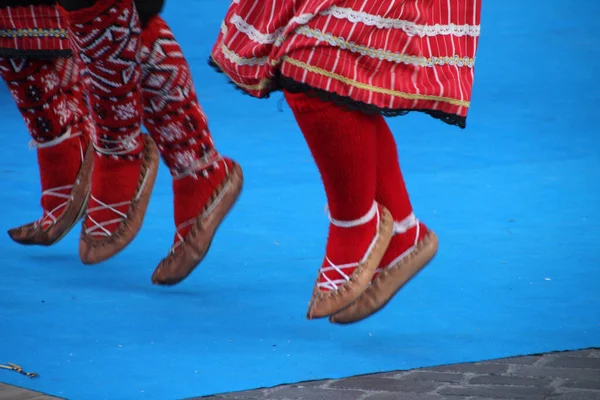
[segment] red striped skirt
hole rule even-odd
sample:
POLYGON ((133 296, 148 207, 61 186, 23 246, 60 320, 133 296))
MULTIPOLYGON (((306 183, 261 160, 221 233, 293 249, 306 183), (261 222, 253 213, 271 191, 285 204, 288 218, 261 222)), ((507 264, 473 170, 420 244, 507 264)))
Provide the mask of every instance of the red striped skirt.
POLYGON ((211 54, 211 63, 224 73, 240 88, 252 96, 261 98, 276 90, 305 91, 314 93, 352 108, 389 115, 400 115, 412 111, 423 111, 450 124, 464 127, 472 93, 475 58, 480 30, 481 0, 233 0, 211 54))
POLYGON ((70 54, 70 46, 66 24, 62 21, 57 7, 52 5, 31 5, 23 7, 0 7, 0 56, 66 56, 70 54))

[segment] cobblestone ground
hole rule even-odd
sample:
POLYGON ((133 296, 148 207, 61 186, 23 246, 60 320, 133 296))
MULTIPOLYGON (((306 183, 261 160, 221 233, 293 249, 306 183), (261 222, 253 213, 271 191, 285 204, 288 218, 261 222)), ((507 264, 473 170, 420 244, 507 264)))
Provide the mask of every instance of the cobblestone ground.
MULTIPOLYGON (((378 374, 358 376, 337 380, 326 380, 307 382, 249 391, 194 398, 194 400, 397 400, 501 400, 509 399, 532 400, 600 400, 600 349, 585 350, 508 358, 474 363, 449 365, 406 371, 400 371, 378 374)), ((0 400, 58 400, 60 399, 0 383, 0 400)))
POLYGON ((600 348, 586 350, 509 358, 482 362, 441 366, 408 371, 401 371, 352 377, 346 379, 314 381, 265 389, 198 398, 208 400, 478 400, 505 399, 542 400, 600 400, 600 348))

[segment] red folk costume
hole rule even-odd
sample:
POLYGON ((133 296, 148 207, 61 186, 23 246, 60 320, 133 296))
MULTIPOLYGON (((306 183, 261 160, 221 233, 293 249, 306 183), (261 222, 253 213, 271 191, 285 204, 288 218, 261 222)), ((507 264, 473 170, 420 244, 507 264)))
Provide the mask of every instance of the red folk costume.
POLYGON ((82 216, 89 191, 89 181, 92 169, 91 154, 86 143, 94 128, 90 119, 84 89, 79 78, 79 68, 72 58, 67 58, 69 54, 69 44, 66 29, 53 2, 44 0, 28 1, 5 0, 0 2, 0 73, 24 119, 32 138, 32 145, 37 149, 37 153, 42 189, 41 203, 43 211, 42 217, 37 221, 9 230, 9 235, 16 241, 23 244, 48 246, 57 242, 73 227, 82 216))
POLYGON ((55 0, 0 0, 0 50, 3 57, 14 56, 14 57, 25 56, 29 58, 40 57, 68 57, 70 53, 70 45, 66 27, 57 8, 55 0))
MULTIPOLYGON (((98 263, 115 255, 132 241, 141 227, 154 183, 158 166, 158 151, 173 176, 176 233, 174 246, 153 274, 152 281, 157 284, 176 284, 188 276, 205 255, 217 228, 239 196, 243 181, 241 168, 229 158, 222 157, 215 148, 204 114, 198 102, 188 64, 168 25, 157 15, 163 5, 163 0, 64 0, 59 8, 51 1, 42 0, 43 4, 30 5, 25 8, 9 4, 1 9, 2 21, 11 21, 10 25, 0 26, 5 31, 26 33, 24 40, 11 42, 4 61, 7 66, 16 65, 22 69, 18 61, 25 60, 33 66, 17 81, 14 72, 3 75, 9 84, 22 91, 28 91, 29 80, 47 82, 46 78, 37 69, 67 64, 81 68, 74 76, 83 80, 76 80, 89 99, 90 107, 86 105, 84 114, 92 121, 94 151, 88 151, 86 175, 68 178, 85 189, 65 197, 84 205, 89 196, 80 242, 80 257, 85 264, 98 263), (29 37, 43 32, 54 32, 60 27, 61 43, 55 40, 39 41, 36 50, 30 47, 37 42, 29 37), (77 64, 71 59, 55 59, 66 54, 74 53, 77 64), (151 135, 142 135, 141 128, 143 122, 151 135)), ((50 153, 56 165, 54 170, 43 169, 41 157, 42 186, 45 191, 44 175, 56 180, 61 176, 55 169, 64 167, 67 158, 53 149, 50 153)), ((46 244, 32 238, 32 230, 24 226, 11 231, 11 237, 21 243, 46 244)), ((61 109, 54 97, 45 96, 35 104, 36 110, 61 109)), ((60 120, 62 125, 51 132, 65 131, 69 125, 67 118, 51 115, 46 118, 54 124, 60 120)), ((62 237, 82 215, 76 214, 69 226, 61 225, 56 230, 62 237)), ((31 108, 21 110, 27 122, 31 108)), ((35 138, 34 126, 27 124, 35 138)), ((59 219, 64 217, 57 211, 59 219)))
POLYGON ((255 97, 266 97, 273 91, 282 89, 321 173, 328 201, 331 222, 324 260, 321 266, 307 314, 308 318, 328 317, 333 323, 351 323, 367 317, 382 308, 400 288, 431 260, 437 251, 437 236, 415 217, 400 169, 395 141, 383 117, 421 111, 450 124, 464 128, 472 90, 475 57, 480 29, 480 0, 234 0, 227 13, 211 55, 211 63, 224 73, 242 90, 255 97))

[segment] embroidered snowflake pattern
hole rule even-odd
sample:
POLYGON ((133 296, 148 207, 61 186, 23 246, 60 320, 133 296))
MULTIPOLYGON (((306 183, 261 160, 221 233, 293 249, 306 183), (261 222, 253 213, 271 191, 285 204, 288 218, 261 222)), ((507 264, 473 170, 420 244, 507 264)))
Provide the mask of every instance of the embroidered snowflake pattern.
POLYGON ((65 101, 61 101, 55 106, 54 111, 55 115, 58 117, 59 123, 61 126, 65 126, 70 118, 71 117, 71 113, 72 111, 67 107, 67 103, 65 101))
POLYGON ((181 122, 177 121, 171 122, 163 126, 157 127, 161 138, 165 143, 173 142, 185 138, 186 134, 183 126, 181 122))
POLYGON ((55 74, 47 74, 41 78, 41 82, 43 83, 45 91, 47 92, 51 92, 55 90, 60 84, 60 80, 58 76, 55 74))
POLYGON ((123 120, 130 120, 138 117, 138 111, 134 103, 130 102, 123 104, 119 104, 111 108, 114 110, 116 119, 123 120))
POLYGON ((176 170, 180 171, 184 171, 188 170, 194 166, 195 166, 199 158, 197 154, 192 150, 185 150, 177 152, 173 155, 173 163, 176 170))

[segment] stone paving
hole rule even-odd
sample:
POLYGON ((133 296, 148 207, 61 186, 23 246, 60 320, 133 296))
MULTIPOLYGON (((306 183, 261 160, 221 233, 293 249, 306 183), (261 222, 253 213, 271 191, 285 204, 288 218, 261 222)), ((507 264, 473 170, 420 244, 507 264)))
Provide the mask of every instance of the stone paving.
POLYGON ((483 362, 440 366, 421 369, 351 377, 339 380, 322 380, 250 391, 197 398, 208 400, 484 400, 501 399, 544 400, 600 400, 600 349, 589 349, 585 350, 508 358, 483 362))
MULTIPOLYGON (((439 366, 407 371, 400 371, 351 377, 338 380, 321 380, 241 392, 193 398, 207 400, 505 400, 509 399, 528 400, 600 400, 600 348, 517 357, 480 362, 439 366)), ((61 400, 57 398, 0 383, 0 400, 61 400)))

